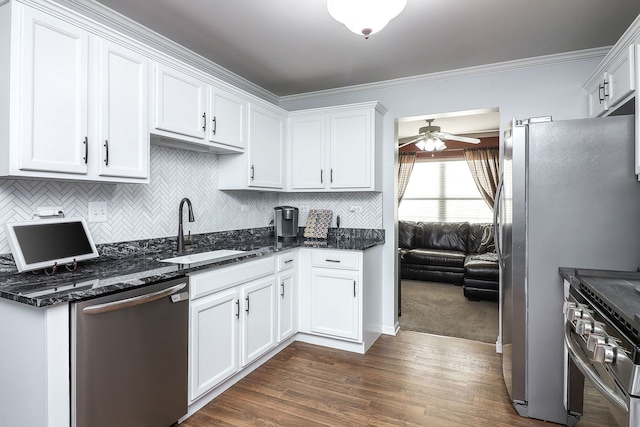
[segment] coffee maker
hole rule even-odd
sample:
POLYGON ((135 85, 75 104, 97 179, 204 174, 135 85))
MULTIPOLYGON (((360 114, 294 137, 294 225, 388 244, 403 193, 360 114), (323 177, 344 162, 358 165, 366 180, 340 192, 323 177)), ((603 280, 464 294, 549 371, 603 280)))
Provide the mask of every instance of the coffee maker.
POLYGON ((289 206, 279 206, 274 208, 275 217, 274 218, 275 234, 276 238, 286 239, 289 238, 295 238, 298 233, 298 208, 289 206))

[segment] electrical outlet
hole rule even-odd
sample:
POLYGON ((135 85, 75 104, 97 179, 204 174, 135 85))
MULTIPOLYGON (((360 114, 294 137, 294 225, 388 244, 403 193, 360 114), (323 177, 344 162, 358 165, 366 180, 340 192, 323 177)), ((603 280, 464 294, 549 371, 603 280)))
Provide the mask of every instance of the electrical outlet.
POLYGON ((107 202, 88 202, 88 218, 89 222, 106 222, 108 217, 108 213, 107 202))
POLYGON ((299 211, 302 212, 308 212, 309 210, 309 206, 307 205, 300 205, 299 207, 299 211))
POLYGON ((54 217, 60 217, 64 216, 64 211, 62 207, 56 206, 41 206, 36 209, 36 213, 35 215, 41 218, 54 217))
POLYGON ((361 213, 362 213, 363 209, 363 207, 361 206, 351 206, 350 208, 350 212, 361 213))

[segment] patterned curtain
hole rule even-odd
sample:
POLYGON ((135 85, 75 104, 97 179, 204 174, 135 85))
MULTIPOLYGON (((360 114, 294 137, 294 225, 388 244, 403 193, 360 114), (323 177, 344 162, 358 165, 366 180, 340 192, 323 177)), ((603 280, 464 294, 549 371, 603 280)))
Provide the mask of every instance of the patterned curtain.
POLYGON ((416 153, 414 152, 399 153, 398 168, 398 205, 400 204, 404 195, 407 186, 415 163, 416 153))
POLYGON ((499 151, 497 147, 490 148, 473 148, 464 150, 464 155, 469 167, 477 187, 486 203, 488 204, 491 210, 493 210, 495 197, 499 179, 499 151))

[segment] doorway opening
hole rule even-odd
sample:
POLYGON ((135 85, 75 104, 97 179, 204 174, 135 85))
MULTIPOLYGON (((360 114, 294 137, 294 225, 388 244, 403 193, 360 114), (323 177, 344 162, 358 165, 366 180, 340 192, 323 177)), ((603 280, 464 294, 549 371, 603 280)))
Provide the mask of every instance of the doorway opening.
POLYGON ((469 160, 474 153, 489 152, 492 157, 499 151, 499 112, 497 108, 486 109, 409 117, 397 119, 399 155, 397 213, 399 253, 398 276, 399 323, 401 329, 495 343, 498 337, 499 325, 499 309, 497 301, 497 259, 495 287, 495 293, 465 294, 464 287, 465 260, 471 255, 478 255, 481 259, 492 260, 493 241, 491 232, 493 225, 493 206, 487 201, 477 183, 478 177, 469 160))

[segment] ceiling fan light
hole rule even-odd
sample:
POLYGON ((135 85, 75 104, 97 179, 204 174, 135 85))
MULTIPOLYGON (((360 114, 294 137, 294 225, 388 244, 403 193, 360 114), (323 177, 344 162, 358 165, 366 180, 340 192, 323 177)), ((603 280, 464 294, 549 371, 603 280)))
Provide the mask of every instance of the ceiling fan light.
POLYGON ((415 144, 420 150, 425 151, 425 142, 424 140, 420 140, 415 144))
POLYGON ((434 151, 436 148, 436 143, 434 139, 433 139, 430 138, 425 141, 425 146, 424 150, 427 151, 434 151))
POLYGON ((435 150, 440 151, 442 151, 446 149, 447 147, 444 142, 441 139, 437 138, 433 141, 435 141, 435 150))
POLYGON ((345 25, 348 29, 356 34, 364 34, 366 39, 371 34, 378 32, 386 26, 390 20, 394 18, 402 12, 406 5, 406 0, 328 0, 327 4, 327 8, 331 16, 337 21, 345 25))

